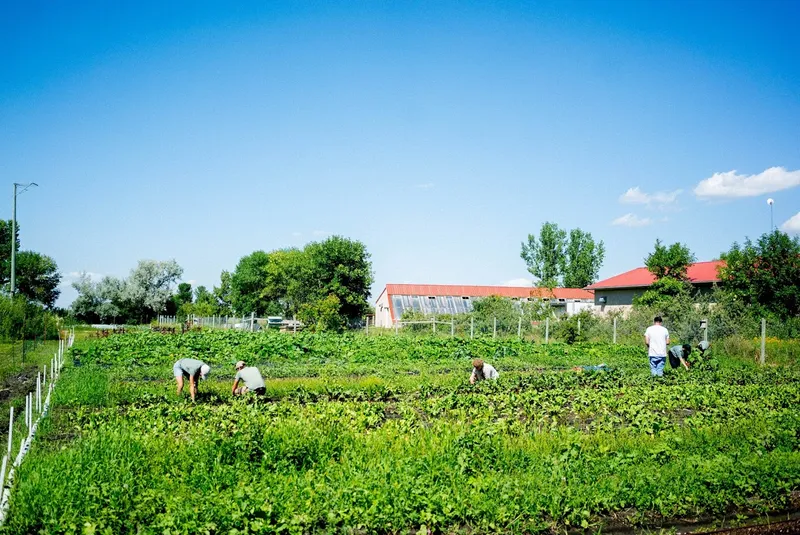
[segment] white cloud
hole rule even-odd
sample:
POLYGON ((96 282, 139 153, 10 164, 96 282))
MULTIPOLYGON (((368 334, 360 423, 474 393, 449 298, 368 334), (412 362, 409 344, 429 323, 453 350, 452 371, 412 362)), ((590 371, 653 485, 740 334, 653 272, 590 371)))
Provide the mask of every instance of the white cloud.
POLYGON ((649 218, 641 218, 636 215, 632 213, 629 213, 624 215, 613 220, 611 224, 617 226, 637 227, 641 227, 646 226, 652 224, 652 220, 649 218))
POLYGON ((796 234, 800 235, 800 211, 799 212, 782 224, 781 229, 785 232, 791 234, 796 234))
POLYGON ((724 173, 715 173, 709 178, 700 181, 693 191, 698 198, 710 199, 718 199, 752 197, 791 188, 800 185, 800 170, 790 171, 783 167, 772 167, 758 174, 752 175, 745 175, 737 174, 735 170, 724 173))
MULTIPOLYGON (((64 274, 58 287, 65 288, 70 288, 73 282, 75 282, 79 280, 81 276, 81 272, 74 271, 64 274)), ((88 276, 92 282, 98 282, 102 280, 105 275, 99 273, 91 272, 85 272, 88 276)))
POLYGON ((502 286, 521 287, 533 287, 533 281, 529 279, 523 278, 516 278, 518 279, 513 279, 505 282, 501 284, 502 286))
POLYGON ((643 192, 638 186, 633 188, 628 189, 624 194, 620 196, 619 201, 624 204, 631 204, 658 205, 671 204, 675 202, 682 191, 680 188, 671 192, 661 191, 650 194, 643 192))
POLYGON ((429 189, 435 187, 435 183, 424 183, 422 184, 418 184, 414 186, 417 189, 424 189, 422 190, 429 189))

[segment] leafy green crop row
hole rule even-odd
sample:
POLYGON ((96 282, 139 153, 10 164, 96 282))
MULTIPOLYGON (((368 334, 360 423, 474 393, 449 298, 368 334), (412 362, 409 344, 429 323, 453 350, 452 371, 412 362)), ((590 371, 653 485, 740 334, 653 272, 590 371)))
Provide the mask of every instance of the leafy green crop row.
POLYGON ((257 333, 202 333, 192 338, 143 334, 114 338, 74 351, 80 365, 66 369, 54 397, 54 409, 21 470, 4 533, 404 533, 425 530, 450 533, 522 533, 563 531, 571 528, 599 530, 611 525, 657 526, 709 515, 760 513, 787 508, 800 484, 800 371, 790 368, 767 368, 708 362, 689 371, 675 370, 658 379, 648 377, 646 359, 638 348, 603 346, 546 346, 504 342, 320 335, 286 336, 257 333), (195 354, 225 369, 228 361, 246 354, 275 368, 264 399, 231 399, 229 378, 218 375, 201 384, 197 405, 175 396, 170 364, 175 354, 195 354), (500 380, 468 385, 469 355, 482 354, 499 363, 500 380), (601 360, 613 365, 610 372, 572 372, 569 365, 601 360), (303 368, 320 372, 313 377, 288 377, 303 368), (355 375, 332 373, 339 368, 377 373, 355 375))

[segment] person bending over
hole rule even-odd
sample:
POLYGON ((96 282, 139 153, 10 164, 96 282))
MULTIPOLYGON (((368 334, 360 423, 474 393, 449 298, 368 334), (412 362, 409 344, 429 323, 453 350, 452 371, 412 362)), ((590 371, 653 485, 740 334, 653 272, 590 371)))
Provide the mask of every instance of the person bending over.
POLYGON ((232 389, 232 395, 242 395, 248 392, 253 392, 259 395, 265 395, 265 384, 261 374, 257 367, 246 367, 245 361, 240 361, 236 363, 235 368, 237 370, 232 389), (239 386, 240 381, 244 383, 242 386, 239 386))
POLYGON ((470 384, 474 384, 477 381, 481 381, 487 379, 496 380, 499 376, 497 370, 491 365, 486 363, 481 359, 474 359, 472 363, 473 369, 470 378, 470 384))
POLYGON ((687 360, 692 351, 692 347, 688 344, 684 344, 682 345, 676 345, 670 348, 669 353, 669 360, 670 366, 674 369, 682 365, 684 368, 688 370, 690 366, 687 360))
POLYGON ((173 370, 177 385, 177 395, 181 395, 184 385, 185 378, 189 379, 190 392, 191 400, 194 402, 196 398, 198 379, 205 379, 210 371, 210 366, 200 360, 189 358, 179 359, 174 365, 173 370))

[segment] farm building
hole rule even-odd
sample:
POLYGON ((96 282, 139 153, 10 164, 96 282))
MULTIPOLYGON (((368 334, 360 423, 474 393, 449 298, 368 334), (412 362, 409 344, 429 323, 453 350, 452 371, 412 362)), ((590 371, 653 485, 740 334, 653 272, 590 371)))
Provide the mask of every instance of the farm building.
POLYGON ((578 288, 555 288, 551 290, 545 288, 497 286, 453 285, 397 284, 387 284, 376 301, 375 316, 375 326, 380 327, 390 327, 401 318, 404 311, 411 310, 428 314, 452 314, 467 313, 472 310, 472 302, 483 297, 500 296, 522 301, 548 299, 557 314, 573 315, 583 309, 590 309, 594 306, 593 292, 578 288))
MULTIPOLYGON (((594 299, 595 309, 601 312, 608 312, 616 310, 628 310, 632 305, 633 299, 641 295, 655 280, 654 275, 645 267, 641 267, 595 283, 584 288, 594 292, 594 299)), ((718 268, 724 265, 724 261, 718 260, 716 261, 698 262, 690 265, 687 271, 688 278, 694 287, 704 291, 710 291, 715 283, 719 282, 718 268)))

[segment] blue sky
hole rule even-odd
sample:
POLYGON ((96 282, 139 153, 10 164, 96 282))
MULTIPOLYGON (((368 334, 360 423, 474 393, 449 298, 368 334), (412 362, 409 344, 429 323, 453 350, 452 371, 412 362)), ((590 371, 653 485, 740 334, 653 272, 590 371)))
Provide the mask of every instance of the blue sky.
MULTIPOLYGON (((715 258, 733 243, 770 230, 768 197, 774 198, 775 224, 800 233, 800 38, 796 31, 800 4, 789 0, 768 2, 393 2, 251 2, 3 2, 0 7, 0 175, 6 197, 0 217, 11 218, 12 182, 36 182, 41 186, 18 197, 22 246, 54 256, 68 283, 78 271, 126 276, 139 259, 176 259, 185 270, 183 279, 210 287, 246 253, 296 246, 336 233, 363 241, 372 255, 376 280, 374 298, 386 282, 497 284, 529 277, 519 254, 521 241, 547 221, 587 230, 607 244, 601 278, 640 266, 656 239, 687 243, 701 261, 715 258)), ((66 287, 60 305, 68 305, 76 294, 66 287)))

